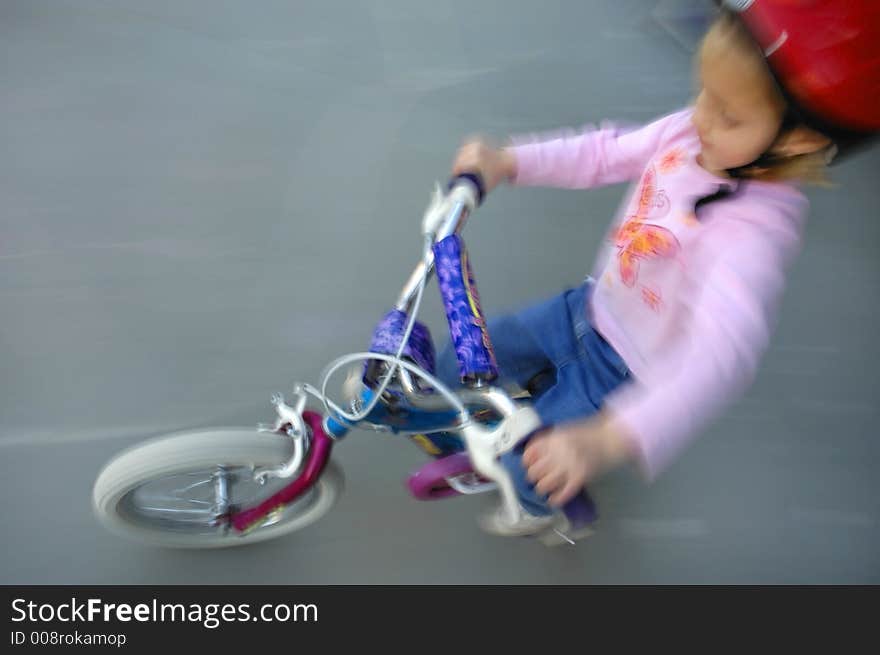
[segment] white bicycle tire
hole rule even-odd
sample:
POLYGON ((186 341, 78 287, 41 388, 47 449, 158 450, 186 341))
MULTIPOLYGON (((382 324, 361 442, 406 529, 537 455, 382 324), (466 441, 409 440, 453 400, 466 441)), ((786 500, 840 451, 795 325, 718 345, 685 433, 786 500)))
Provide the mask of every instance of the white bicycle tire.
POLYGON ((92 501, 94 513, 103 526, 116 535, 151 545, 181 548, 218 548, 244 545, 272 539, 303 528, 319 519, 331 509, 344 488, 344 477, 340 468, 330 460, 313 488, 306 494, 311 501, 302 510, 297 507, 298 500, 286 507, 278 521, 240 534, 230 528, 226 534, 220 532, 195 534, 170 530, 137 519, 124 512, 124 499, 142 485, 173 475, 182 475, 219 466, 230 467, 277 466, 291 456, 292 444, 288 437, 273 433, 260 433, 248 428, 221 428, 175 433, 140 443, 120 453, 107 463, 98 475, 93 488, 92 501))

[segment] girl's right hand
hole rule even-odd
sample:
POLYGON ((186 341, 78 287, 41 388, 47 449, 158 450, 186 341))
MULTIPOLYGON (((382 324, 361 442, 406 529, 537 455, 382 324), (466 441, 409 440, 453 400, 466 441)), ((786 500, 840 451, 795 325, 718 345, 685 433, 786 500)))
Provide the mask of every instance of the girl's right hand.
POLYGON ((499 184, 504 181, 509 181, 515 178, 517 170, 516 159, 514 153, 508 149, 502 149, 496 148, 481 140, 472 140, 465 143, 459 150, 455 158, 452 168, 453 176, 469 173, 478 173, 482 177, 485 188, 487 194, 499 184))

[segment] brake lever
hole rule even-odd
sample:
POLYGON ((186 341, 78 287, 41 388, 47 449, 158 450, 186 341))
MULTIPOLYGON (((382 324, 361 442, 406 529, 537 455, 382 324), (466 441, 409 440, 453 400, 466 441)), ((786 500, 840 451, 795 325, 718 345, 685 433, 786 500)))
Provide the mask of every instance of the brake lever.
POLYGON ((462 426, 461 429, 472 465, 476 471, 485 477, 496 482, 500 491, 504 509, 511 521, 519 521, 522 512, 511 476, 498 459, 502 455, 511 450, 526 437, 542 427, 541 419, 532 406, 520 406, 516 411, 508 415, 492 430, 472 422, 462 426))
POLYGON ((268 477, 282 479, 290 477, 300 468, 306 448, 306 442, 309 437, 309 431, 302 417, 307 401, 307 395, 300 385, 296 385, 293 391, 295 398, 293 405, 287 405, 282 394, 274 394, 271 401, 275 408, 277 416, 275 423, 271 426, 263 424, 257 426, 258 432, 284 433, 292 439, 294 451, 291 457, 278 467, 259 467, 254 470, 254 480, 260 484, 265 484, 268 477))

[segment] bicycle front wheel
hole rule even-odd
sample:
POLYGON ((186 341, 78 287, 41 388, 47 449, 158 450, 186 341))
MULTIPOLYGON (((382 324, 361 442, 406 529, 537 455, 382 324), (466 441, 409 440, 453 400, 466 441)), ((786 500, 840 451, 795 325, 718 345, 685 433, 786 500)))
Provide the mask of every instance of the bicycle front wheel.
POLYGON ((255 505, 290 483, 291 479, 284 480, 270 479, 264 486, 254 482, 254 467, 275 466, 290 457, 292 445, 288 437, 273 433, 261 433, 245 428, 225 428, 178 433, 157 438, 135 446, 119 454, 102 469, 93 487, 93 508, 98 519, 108 530, 120 536, 153 545, 186 548, 211 548, 237 546, 271 539, 303 528, 319 519, 331 509, 344 487, 343 473, 332 461, 328 462, 318 481, 300 498, 274 512, 259 526, 242 534, 217 522, 218 507, 244 507, 255 505))

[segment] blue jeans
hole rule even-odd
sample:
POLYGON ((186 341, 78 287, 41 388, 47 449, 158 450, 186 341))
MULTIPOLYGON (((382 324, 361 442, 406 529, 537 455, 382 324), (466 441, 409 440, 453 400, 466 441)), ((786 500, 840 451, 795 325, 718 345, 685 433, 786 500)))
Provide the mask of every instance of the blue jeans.
MULTIPOLYGON (((515 313, 488 320, 488 330, 494 346, 501 381, 512 381, 531 392, 535 408, 545 427, 564 422, 588 417, 600 410, 604 397, 629 378, 629 370, 622 358, 591 325, 587 315, 587 301, 593 285, 590 281, 559 295, 515 313)), ((524 510, 536 515, 546 515, 552 512, 547 503, 547 497, 538 493, 527 479, 521 460, 528 438, 502 457, 502 461, 511 474, 524 510)), ((441 381, 452 386, 460 384, 457 362, 453 346, 448 345, 438 357, 436 372, 441 381)))

